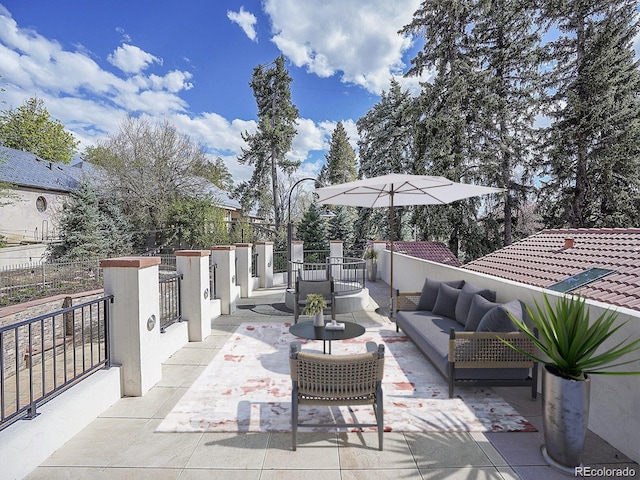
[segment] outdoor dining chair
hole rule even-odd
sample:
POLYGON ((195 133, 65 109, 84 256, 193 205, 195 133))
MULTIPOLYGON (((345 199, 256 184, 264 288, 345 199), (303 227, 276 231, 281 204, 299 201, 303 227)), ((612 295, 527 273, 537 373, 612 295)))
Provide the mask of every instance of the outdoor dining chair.
POLYGON ((295 284, 294 317, 294 323, 297 323, 299 317, 307 302, 306 298, 308 294, 322 294, 329 310, 330 309, 332 320, 335 320, 336 316, 335 309, 335 300, 334 281, 330 278, 327 280, 305 280, 297 276, 295 284))
POLYGON ((323 355, 300 351, 300 342, 295 341, 290 344, 290 371, 292 382, 292 404, 291 417, 293 450, 297 450, 297 435, 298 427, 325 427, 329 425, 335 428, 360 427, 377 427, 379 450, 383 450, 383 401, 382 380, 384 372, 384 345, 378 345, 374 342, 367 342, 367 353, 351 355, 323 355), (299 418, 299 406, 322 406, 335 407, 356 405, 372 405, 377 423, 300 423, 299 418))

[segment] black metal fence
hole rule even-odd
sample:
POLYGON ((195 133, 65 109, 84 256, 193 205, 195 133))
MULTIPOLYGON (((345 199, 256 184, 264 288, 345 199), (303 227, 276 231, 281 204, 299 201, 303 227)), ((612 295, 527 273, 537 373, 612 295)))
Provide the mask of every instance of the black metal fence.
MULTIPOLYGON (((339 294, 354 293, 362 290, 365 286, 366 269, 365 260, 359 258, 341 257, 327 257, 324 262, 291 262, 291 266, 292 276, 300 276, 306 280, 325 280, 333 277, 335 293, 339 294)), ((310 256, 306 258, 315 258, 310 256)))
POLYGON ((91 260, 69 261, 57 261, 38 263, 30 263, 0 268, 0 306, 16 304, 61 293, 71 293, 103 288, 102 270, 99 265, 99 259, 91 260))
POLYGON ((181 296, 181 291, 180 287, 183 274, 161 274, 159 280, 160 321, 160 329, 161 333, 165 333, 167 327, 177 322, 182 321, 181 296))
POLYGON ((109 366, 109 326, 108 302, 112 301, 113 296, 107 296, 0 328, 0 430, 21 418, 34 418, 37 414, 37 408, 70 387, 97 370, 109 366))

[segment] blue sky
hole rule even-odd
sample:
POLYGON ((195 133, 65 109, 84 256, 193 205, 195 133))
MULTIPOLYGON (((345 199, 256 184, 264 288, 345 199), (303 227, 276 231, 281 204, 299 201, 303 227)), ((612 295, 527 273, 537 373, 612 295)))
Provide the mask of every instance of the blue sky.
POLYGON ((255 131, 256 107, 249 84, 253 68, 284 53, 292 80, 292 98, 301 115, 291 157, 303 161, 298 177, 316 174, 324 160, 325 148, 337 121, 343 121, 354 147, 357 137, 355 122, 379 100, 380 91, 387 89, 392 75, 406 88, 417 92, 418 80, 401 78, 422 42, 396 34, 399 29, 410 21, 421 0, 368 0, 364 2, 337 0, 246 0, 241 2, 213 0, 0 0, 0 74, 4 91, 0 93, 1 109, 16 108, 33 95, 43 99, 52 117, 61 121, 81 142, 81 149, 115 132, 126 114, 145 115, 154 119, 171 121, 178 129, 204 145, 211 155, 223 157, 237 184, 251 175, 250 167, 238 165, 236 158, 244 144, 240 133, 255 131))

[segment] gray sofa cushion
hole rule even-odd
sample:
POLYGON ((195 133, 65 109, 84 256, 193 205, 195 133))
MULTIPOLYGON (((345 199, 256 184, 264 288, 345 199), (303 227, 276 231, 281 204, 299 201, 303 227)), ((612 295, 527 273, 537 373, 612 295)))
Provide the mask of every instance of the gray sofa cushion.
POLYGON ((438 294, 440 284, 444 283, 455 288, 461 288, 464 284, 464 280, 441 282, 427 278, 426 278, 423 286, 421 295, 416 308, 418 310, 424 310, 433 311, 438 294))
POLYGON ((468 315, 474 296, 479 295, 494 303, 496 299, 496 292, 489 289, 482 289, 471 283, 465 282, 461 290, 455 309, 455 319, 464 326, 467 323, 468 315))
POLYGON ((442 282, 439 287, 438 295, 432 313, 453 319, 455 319, 455 314, 456 306, 461 290, 450 286, 442 282))
POLYGON ((439 316, 427 311, 399 311, 396 315, 396 321, 402 330, 414 343, 423 354, 430 360, 443 376, 447 377, 448 373, 448 342, 451 328, 453 327, 456 331, 462 331, 462 326, 452 319, 439 316))
POLYGON ((476 331, 481 332, 504 332, 517 331, 518 329, 508 316, 507 310, 519 320, 526 320, 526 310, 523 302, 516 300, 501 305, 500 306, 490 310, 481 320, 476 331))
POLYGON ((476 331, 482 319, 491 309, 499 307, 500 304, 490 301, 480 295, 475 295, 470 306, 464 330, 467 331, 476 331))

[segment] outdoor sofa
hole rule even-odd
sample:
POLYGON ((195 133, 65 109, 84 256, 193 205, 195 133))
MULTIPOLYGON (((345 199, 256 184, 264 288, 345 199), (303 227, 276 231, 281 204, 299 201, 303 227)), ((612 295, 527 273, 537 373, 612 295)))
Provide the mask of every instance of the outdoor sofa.
POLYGON ((521 301, 516 300, 501 304, 495 302, 497 292, 476 286, 463 280, 442 282, 426 278, 422 291, 407 293, 397 292, 395 317, 396 329, 404 332, 435 367, 448 380, 449 398, 453 397, 455 386, 530 386, 532 399, 537 397, 537 363, 503 343, 501 337, 529 352, 536 351, 533 342, 517 329, 506 312, 510 312, 517 318, 529 322, 525 306, 521 301))

